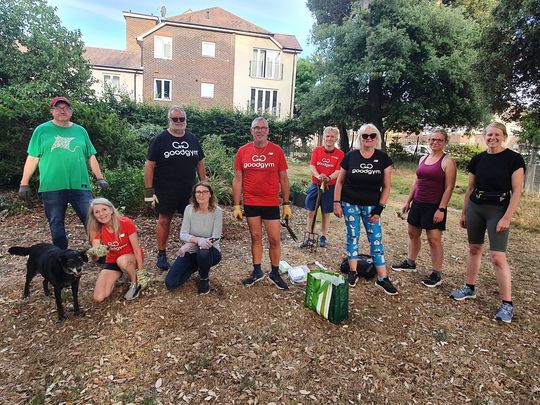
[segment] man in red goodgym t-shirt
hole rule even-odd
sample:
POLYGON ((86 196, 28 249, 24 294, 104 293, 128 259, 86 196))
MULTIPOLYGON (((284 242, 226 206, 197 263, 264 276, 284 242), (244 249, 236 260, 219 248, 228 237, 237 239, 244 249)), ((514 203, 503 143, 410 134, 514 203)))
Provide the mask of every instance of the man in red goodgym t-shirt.
POLYGON ((243 195, 244 210, 247 220, 251 238, 251 247, 253 266, 253 272, 241 283, 246 286, 253 285, 265 277, 261 267, 263 249, 262 238, 262 225, 264 224, 269 243, 269 253, 271 264, 269 279, 279 289, 288 289, 288 285, 281 277, 279 273, 279 264, 281 253, 280 228, 279 195, 280 188, 282 193, 283 205, 282 219, 288 219, 292 216, 289 199, 289 182, 287 174, 287 164, 283 150, 277 145, 268 140, 269 129, 267 120, 262 117, 258 117, 253 120, 250 131, 253 137, 253 141, 239 148, 234 164, 235 172, 232 186, 234 206, 233 216, 240 221, 244 218, 240 204, 243 195))

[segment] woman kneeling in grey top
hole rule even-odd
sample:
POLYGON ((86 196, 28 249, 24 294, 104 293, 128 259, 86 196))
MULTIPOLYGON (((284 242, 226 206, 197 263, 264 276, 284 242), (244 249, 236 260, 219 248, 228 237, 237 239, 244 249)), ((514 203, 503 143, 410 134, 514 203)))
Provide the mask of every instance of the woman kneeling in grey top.
POLYGON ((222 231, 222 210, 217 205, 213 190, 207 182, 199 182, 193 187, 190 205, 185 208, 180 234, 180 238, 185 244, 179 249, 177 257, 165 280, 166 288, 173 289, 185 283, 194 272, 199 271, 199 277, 198 294, 207 294, 210 290, 208 281, 210 268, 220 262, 221 256, 219 241, 222 231))

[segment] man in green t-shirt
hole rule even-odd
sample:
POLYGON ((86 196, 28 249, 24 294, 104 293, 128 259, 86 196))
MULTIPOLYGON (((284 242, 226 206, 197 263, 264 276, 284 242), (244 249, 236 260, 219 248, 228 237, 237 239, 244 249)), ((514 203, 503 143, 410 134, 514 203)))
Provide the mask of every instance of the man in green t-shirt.
POLYGON ((30 196, 29 180, 39 165, 39 188, 52 237, 53 244, 62 249, 67 249, 68 243, 65 228, 65 215, 68 203, 72 206, 81 221, 85 225, 92 195, 87 163, 96 177, 98 186, 102 188, 107 188, 108 184, 102 176, 98 161, 95 156, 96 150, 91 142, 87 132, 84 128, 70 121, 73 113, 70 102, 66 97, 56 97, 50 102, 53 119, 38 126, 34 131, 27 150, 28 154, 24 167, 18 195, 26 199, 30 196))

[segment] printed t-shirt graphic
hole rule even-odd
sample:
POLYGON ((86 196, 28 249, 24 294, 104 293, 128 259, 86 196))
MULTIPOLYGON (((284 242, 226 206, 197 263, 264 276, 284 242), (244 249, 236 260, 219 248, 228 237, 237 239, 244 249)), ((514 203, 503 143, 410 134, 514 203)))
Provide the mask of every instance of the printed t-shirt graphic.
MULTIPOLYGON (((313 151, 311 159, 310 164, 311 165, 315 166, 319 174, 323 174, 329 176, 337 169, 339 169, 342 160, 344 156, 344 152, 337 148, 334 148, 332 152, 327 152, 324 146, 317 146, 313 151)), ((328 182, 328 185, 335 185, 337 178, 328 182)), ((317 179, 312 175, 312 183, 317 183, 317 179)))
POLYGON ((279 172, 285 171, 288 167, 283 150, 276 144, 269 142, 265 148, 255 148, 253 142, 251 142, 239 148, 235 159, 234 168, 243 172, 243 187, 244 205, 263 206, 275 206, 279 205, 279 172))
POLYGON ((90 190, 90 185, 87 162, 91 155, 96 154, 96 150, 91 142, 87 132, 84 128, 74 123, 69 127, 61 127, 49 121, 38 126, 34 131, 27 150, 28 155, 39 158, 39 165, 40 181, 39 192, 48 192, 62 190, 90 190))
POLYGON ((156 137, 150 142, 147 159, 156 163, 154 174, 154 188, 172 188, 183 183, 190 187, 195 183, 196 173, 196 168, 199 161, 204 159, 204 154, 199 142, 195 136, 190 132, 186 131, 183 137, 175 137, 166 130, 155 136, 156 137))

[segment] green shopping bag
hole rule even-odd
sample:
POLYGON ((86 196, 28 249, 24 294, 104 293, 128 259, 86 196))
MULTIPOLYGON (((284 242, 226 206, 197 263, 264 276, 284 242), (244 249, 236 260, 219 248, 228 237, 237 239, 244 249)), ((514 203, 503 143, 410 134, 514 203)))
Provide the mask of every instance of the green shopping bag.
POLYGON ((328 320, 332 323, 337 324, 344 320, 348 319, 348 310, 349 296, 348 283, 342 275, 328 271, 318 270, 313 270, 308 273, 305 300, 305 306, 313 310, 328 320))

